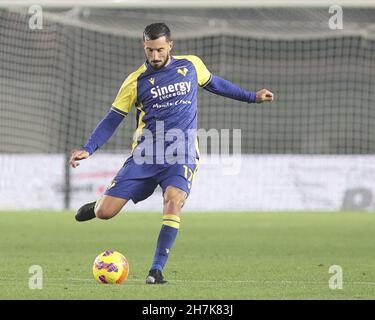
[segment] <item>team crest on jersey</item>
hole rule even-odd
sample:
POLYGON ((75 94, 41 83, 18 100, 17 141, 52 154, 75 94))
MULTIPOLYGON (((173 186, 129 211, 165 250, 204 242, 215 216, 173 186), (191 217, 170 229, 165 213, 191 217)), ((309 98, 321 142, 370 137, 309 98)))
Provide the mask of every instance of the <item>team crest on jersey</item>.
POLYGON ((149 81, 153 86, 155 82, 155 77, 154 79, 153 77, 149 79, 149 81))
POLYGON ((108 190, 115 186, 116 185, 116 181, 114 180, 107 186, 107 190, 108 190))
POLYGON ((183 76, 187 76, 186 75, 188 71, 189 70, 185 67, 183 68, 178 68, 177 73, 179 73, 183 75, 183 76))

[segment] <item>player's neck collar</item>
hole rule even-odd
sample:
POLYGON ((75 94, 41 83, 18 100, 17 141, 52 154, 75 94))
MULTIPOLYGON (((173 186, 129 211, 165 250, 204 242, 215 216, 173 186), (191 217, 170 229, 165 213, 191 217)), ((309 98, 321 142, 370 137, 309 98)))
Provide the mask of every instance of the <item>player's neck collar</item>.
POLYGON ((166 66, 163 67, 166 68, 167 68, 172 65, 172 64, 174 60, 174 58, 171 54, 170 57, 169 61, 166 66))

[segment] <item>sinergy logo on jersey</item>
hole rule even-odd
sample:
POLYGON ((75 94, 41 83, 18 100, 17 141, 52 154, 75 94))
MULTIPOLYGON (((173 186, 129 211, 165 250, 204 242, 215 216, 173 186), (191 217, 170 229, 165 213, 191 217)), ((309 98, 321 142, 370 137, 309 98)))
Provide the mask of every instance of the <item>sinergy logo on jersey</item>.
POLYGON ((186 82, 181 82, 168 85, 169 86, 164 86, 160 87, 160 86, 153 87, 150 91, 153 99, 159 98, 159 100, 162 100, 170 98, 177 96, 185 95, 190 92, 191 88, 191 82, 189 81, 184 81, 186 82))

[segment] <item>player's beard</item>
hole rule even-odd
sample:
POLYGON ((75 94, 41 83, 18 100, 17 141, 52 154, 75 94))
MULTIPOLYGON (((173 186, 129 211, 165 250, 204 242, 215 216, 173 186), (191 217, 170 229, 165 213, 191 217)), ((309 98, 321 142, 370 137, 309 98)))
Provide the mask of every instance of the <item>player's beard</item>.
POLYGON ((168 53, 167 57, 164 62, 161 63, 156 66, 152 64, 153 62, 154 61, 149 62, 150 65, 154 71, 156 71, 162 69, 170 60, 170 53, 168 53))

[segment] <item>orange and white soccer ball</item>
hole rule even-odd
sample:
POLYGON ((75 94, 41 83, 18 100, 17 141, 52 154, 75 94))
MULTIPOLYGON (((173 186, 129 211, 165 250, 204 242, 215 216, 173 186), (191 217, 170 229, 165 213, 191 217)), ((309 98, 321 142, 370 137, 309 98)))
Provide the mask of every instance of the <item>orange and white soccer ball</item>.
POLYGON ((94 277, 98 282, 106 284, 119 284, 126 280, 128 276, 129 270, 129 264, 125 256, 118 252, 113 250, 108 250, 103 252, 97 256, 93 264, 93 268, 92 269, 94 277))

